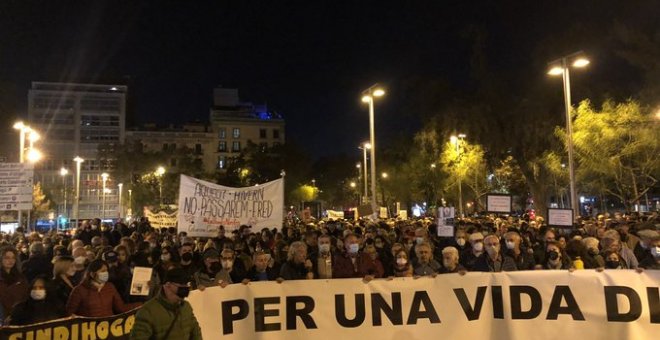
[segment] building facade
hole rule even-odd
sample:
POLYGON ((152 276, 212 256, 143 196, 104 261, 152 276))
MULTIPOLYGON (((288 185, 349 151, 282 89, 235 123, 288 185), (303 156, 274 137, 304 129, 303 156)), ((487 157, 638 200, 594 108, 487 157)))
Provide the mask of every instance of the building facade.
POLYGON ((38 131, 44 139, 38 144, 45 157, 36 165, 35 180, 41 182, 44 188, 52 193, 55 201, 60 202, 57 211, 59 215, 82 219, 96 218, 119 218, 119 187, 112 177, 103 180, 102 173, 112 171, 112 163, 99 158, 99 148, 123 144, 125 139, 127 85, 115 85, 41 82, 33 82, 28 94, 28 119, 30 126, 38 131), (85 160, 81 165, 79 211, 74 211, 74 201, 76 181, 76 163, 72 160, 78 156, 85 160), (59 172, 63 168, 69 172, 64 176, 59 172), (66 201, 66 212, 63 208, 66 201))
POLYGON ((216 166, 219 171, 225 171, 232 159, 238 156, 242 150, 251 142, 263 147, 272 147, 285 142, 285 122, 282 116, 275 112, 269 112, 266 105, 256 105, 252 103, 240 101, 237 89, 215 88, 213 95, 213 106, 210 111, 210 123, 212 131, 215 135, 216 149, 216 166))
POLYGON ((198 123, 189 123, 179 127, 170 126, 167 128, 158 128, 154 125, 146 125, 138 129, 130 130, 126 131, 126 144, 140 143, 144 152, 163 152, 171 156, 163 161, 164 166, 177 172, 177 151, 183 151, 190 152, 195 159, 203 168, 204 172, 211 173, 215 171, 216 167, 216 155, 214 134, 206 124, 198 123))

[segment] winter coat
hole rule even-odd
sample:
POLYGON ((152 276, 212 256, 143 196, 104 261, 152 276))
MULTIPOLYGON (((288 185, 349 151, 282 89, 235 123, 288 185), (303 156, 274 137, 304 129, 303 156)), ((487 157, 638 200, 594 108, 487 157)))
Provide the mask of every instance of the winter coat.
POLYGON ((135 323, 131 331, 130 339, 134 340, 161 339, 182 339, 201 340, 202 338, 201 329, 194 315, 191 305, 185 300, 178 304, 172 303, 165 299, 162 292, 155 297, 144 304, 136 314, 135 323), (171 330, 167 338, 163 338, 171 326, 171 330))

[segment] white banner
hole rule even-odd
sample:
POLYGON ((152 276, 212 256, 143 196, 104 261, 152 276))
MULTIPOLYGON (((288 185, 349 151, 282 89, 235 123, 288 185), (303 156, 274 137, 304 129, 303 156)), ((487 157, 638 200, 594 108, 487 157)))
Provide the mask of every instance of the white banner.
POLYGON ((344 219, 344 213, 343 211, 327 210, 326 211, 328 219, 332 220, 343 219, 344 219))
POLYGON ((149 208, 144 207, 143 212, 145 217, 147 217, 149 221, 151 226, 155 228, 159 228, 176 227, 177 225, 177 211, 171 212, 173 213, 168 213, 164 211, 160 211, 156 213, 152 212, 149 208))
POLYGON ((496 273, 443 274, 435 278, 375 280, 365 284, 361 279, 310 280, 275 282, 257 282, 209 288, 204 291, 192 291, 188 299, 201 326, 204 339, 308 339, 323 340, 352 339, 409 339, 522 339, 655 339, 660 331, 660 300, 659 293, 660 271, 606 270, 600 273, 590 270, 578 270, 571 273, 567 271, 535 271, 496 273))
POLYGON ((21 210, 27 210, 32 209, 33 193, 33 189, 34 165, 29 163, 0 163, 0 211, 21 210))
POLYGON ((178 231, 184 231, 193 237, 215 237, 220 226, 224 226, 226 231, 231 231, 244 224, 254 227, 258 230, 264 227, 272 228, 274 227, 281 228, 283 220, 284 196, 284 180, 280 179, 255 186, 240 188, 227 187, 204 181, 187 176, 181 175, 179 198, 178 231))

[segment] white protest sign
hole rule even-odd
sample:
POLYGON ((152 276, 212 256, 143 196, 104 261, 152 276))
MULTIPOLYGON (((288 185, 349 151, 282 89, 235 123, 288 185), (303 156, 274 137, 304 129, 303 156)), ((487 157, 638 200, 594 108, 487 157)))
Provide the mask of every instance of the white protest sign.
POLYGON ((21 210, 27 210, 32 209, 33 203, 33 187, 34 165, 29 163, 0 163, 0 211, 21 210))
POLYGON ((344 219, 344 211, 326 210, 328 219, 332 220, 343 219, 344 219))
POLYGON ((488 194, 487 197, 487 211, 493 213, 511 213, 512 205, 512 198, 510 195, 492 194, 488 194))
POLYGON ((192 291, 188 297, 205 339, 247 340, 258 339, 280 340, 395 339, 474 339, 485 340, 508 339, 512 340, 545 339, 657 339, 660 320, 659 291, 660 271, 650 269, 640 274, 633 270, 578 270, 571 272, 563 270, 497 273, 440 274, 435 277, 379 279, 364 283, 362 279, 296 280, 277 282, 252 282, 192 291))
POLYGON ((177 212, 168 213, 164 211, 160 211, 156 213, 153 212, 149 209, 145 207, 144 210, 144 216, 148 218, 149 222, 152 227, 157 228, 176 227, 177 223, 177 212))
POLYGON ((548 208, 548 225, 555 226, 572 227, 573 223, 573 209, 558 209, 548 208))
POLYGON ((257 230, 263 227, 281 227, 283 220, 284 196, 284 181, 280 179, 256 186, 237 188, 223 186, 186 176, 181 174, 179 195, 178 232, 186 231, 190 237, 215 237, 220 226, 224 226, 227 232, 236 229, 241 225, 250 225, 257 230))
POLYGON ((437 215, 437 233, 439 237, 454 237, 454 229, 455 207, 439 207, 437 215))

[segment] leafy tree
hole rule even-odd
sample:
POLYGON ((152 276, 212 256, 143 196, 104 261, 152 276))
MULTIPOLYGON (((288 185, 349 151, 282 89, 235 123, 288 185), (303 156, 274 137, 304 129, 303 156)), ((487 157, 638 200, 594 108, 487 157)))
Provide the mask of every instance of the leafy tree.
POLYGON ((36 220, 40 218, 47 218, 51 208, 51 202, 46 195, 42 189, 42 186, 40 182, 33 185, 33 213, 31 219, 36 220))
MULTIPOLYGON (((660 177, 660 130, 652 112, 647 108, 641 107, 639 103, 631 100, 623 103, 616 103, 610 100, 605 101, 599 111, 593 107, 590 101, 585 100, 577 107, 573 128, 573 138, 577 163, 577 174, 579 182, 584 187, 603 191, 620 199, 629 210, 632 204, 639 203, 640 199, 657 184, 660 177)), ((557 134, 562 140, 566 140, 565 131, 558 127, 557 134)))
MULTIPOLYGON (((456 197, 458 197, 458 185, 460 181, 464 189, 467 188, 472 192, 472 196, 476 203, 477 209, 484 209, 481 200, 484 195, 491 191, 491 186, 487 179, 488 173, 488 169, 484 155, 484 151, 481 145, 468 143, 466 140, 459 139, 454 142, 448 142, 444 144, 443 152, 440 157, 440 162, 443 171, 446 175, 444 183, 445 190, 449 192, 451 188, 455 188, 456 197)), ((465 196, 465 191, 462 195, 465 196)))

